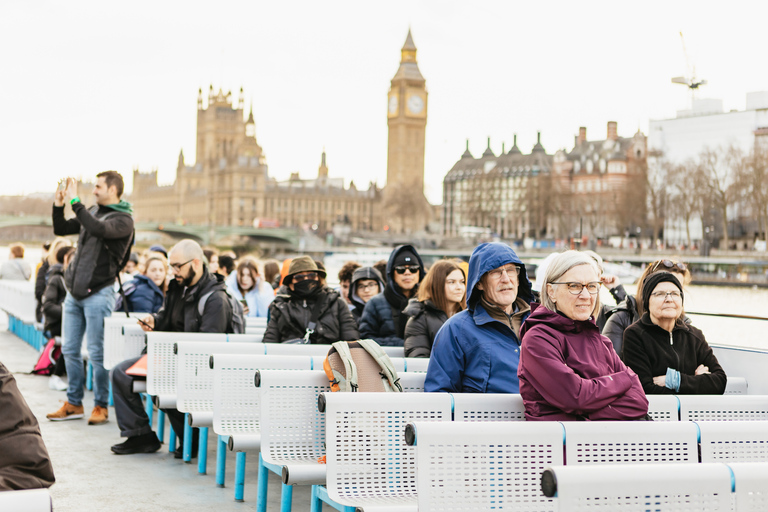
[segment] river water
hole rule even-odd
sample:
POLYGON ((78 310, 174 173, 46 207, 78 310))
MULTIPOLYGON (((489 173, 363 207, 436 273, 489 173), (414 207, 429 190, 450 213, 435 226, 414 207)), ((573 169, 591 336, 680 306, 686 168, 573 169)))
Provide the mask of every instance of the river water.
MULTIPOLYGON (((708 286, 692 285, 685 288, 685 309, 689 312, 724 313, 768 317, 768 288, 754 288, 719 286, 708 286)), ((693 324, 704 332, 708 342, 713 344, 768 349, 768 320, 751 320, 704 316, 690 314, 693 324)), ((41 256, 40 246, 27 247, 24 258, 34 269, 41 256)), ((608 291, 604 288, 601 293, 601 300, 606 304, 616 304, 608 291)), ((9 253, 8 246, 0 246, 0 264, 7 261, 9 253)), ((338 270, 329 268, 329 280, 336 277, 338 270)), ((632 294, 636 291, 634 285, 626 285, 627 292, 632 294)))

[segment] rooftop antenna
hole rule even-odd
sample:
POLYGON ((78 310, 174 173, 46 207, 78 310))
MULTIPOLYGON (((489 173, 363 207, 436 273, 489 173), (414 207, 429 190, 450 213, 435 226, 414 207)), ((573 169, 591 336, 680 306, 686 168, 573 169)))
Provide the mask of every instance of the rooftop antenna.
POLYGON ((692 101, 695 95, 695 91, 701 86, 707 84, 707 80, 699 80, 696 76, 696 71, 695 66, 690 59, 682 32, 679 32, 686 64, 686 76, 675 77, 670 80, 673 83, 685 85, 691 90, 692 101))

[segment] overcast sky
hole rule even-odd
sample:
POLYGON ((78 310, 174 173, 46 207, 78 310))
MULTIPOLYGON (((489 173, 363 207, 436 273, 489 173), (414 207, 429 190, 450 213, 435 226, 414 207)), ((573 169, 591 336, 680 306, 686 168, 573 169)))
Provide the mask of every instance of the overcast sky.
POLYGON ((620 136, 631 136, 638 128, 647 133, 649 119, 674 117, 676 110, 689 107, 690 94, 684 86, 671 84, 669 78, 687 73, 679 31, 699 77, 709 80, 699 96, 722 98, 726 109, 744 109, 746 92, 768 89, 768 68, 765 64, 767 2, 662 2, 371 1, 229 1, 207 2, 136 1, 128 3, 3 0, 0 4, 0 164, 3 181, 1 195, 53 190, 58 179, 66 174, 91 178, 101 170, 116 169, 129 177, 134 166, 145 172, 157 167, 162 183, 173 182, 179 150, 183 148, 187 165, 194 164, 197 89, 245 90, 246 100, 252 99, 258 140, 265 152, 271 176, 282 179, 297 171, 306 179, 315 175, 325 147, 331 176, 342 176, 362 187, 372 180, 385 185, 387 145, 387 94, 409 26, 418 49, 418 62, 429 91, 424 188, 431 202, 441 202, 443 176, 463 153, 466 138, 474 155, 484 152, 487 136, 495 153, 517 133, 519 147, 528 153, 539 129, 547 152, 571 146, 579 126, 587 126, 589 139, 605 138, 606 121, 617 121, 620 136))

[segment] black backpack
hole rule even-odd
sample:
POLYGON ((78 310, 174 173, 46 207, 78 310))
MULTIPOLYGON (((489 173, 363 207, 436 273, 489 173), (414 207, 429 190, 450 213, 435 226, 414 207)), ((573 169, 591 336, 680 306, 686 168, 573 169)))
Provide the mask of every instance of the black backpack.
MULTIPOLYGON (((237 300, 226 290, 222 290, 226 294, 232 309, 231 333, 238 334, 245 334, 245 317, 242 304, 237 300)), ((199 298, 197 311, 199 319, 201 320, 208 298, 218 290, 213 290, 206 293, 199 298)))

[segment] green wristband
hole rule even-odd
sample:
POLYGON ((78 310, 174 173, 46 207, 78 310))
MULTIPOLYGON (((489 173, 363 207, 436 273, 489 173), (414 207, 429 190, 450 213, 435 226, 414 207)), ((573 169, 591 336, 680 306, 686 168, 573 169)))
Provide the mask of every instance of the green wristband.
POLYGON ((80 202, 80 198, 77 196, 75 196, 70 202, 71 205, 74 205, 75 202, 80 202))

